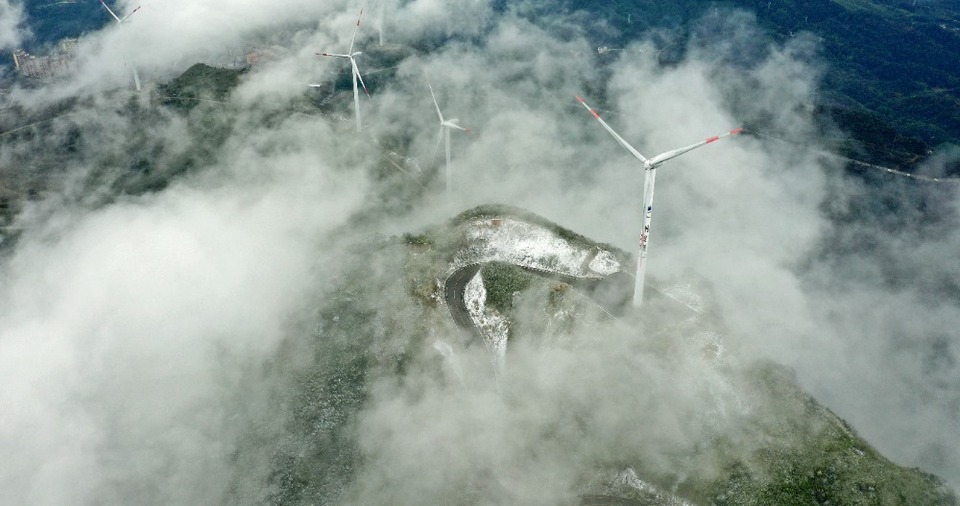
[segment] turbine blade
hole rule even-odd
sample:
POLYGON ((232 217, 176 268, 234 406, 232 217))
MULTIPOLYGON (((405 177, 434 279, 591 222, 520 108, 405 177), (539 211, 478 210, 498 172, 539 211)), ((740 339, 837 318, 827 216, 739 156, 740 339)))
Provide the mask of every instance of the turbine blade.
POLYGON ((107 5, 104 0, 100 0, 101 5, 103 6, 116 21, 116 22, 121 23, 122 21, 107 5))
POLYGON ((354 59, 350 57, 351 62, 353 71, 355 74, 356 78, 358 78, 363 89, 365 94, 369 97, 370 95, 364 83, 358 67, 354 59))
POLYGON ((444 119, 440 110, 438 103, 431 85, 428 79, 427 81, 428 87, 430 91, 437 113, 442 124, 444 121, 444 119))
POLYGON ((382 46, 384 41, 384 31, 383 27, 384 23, 384 6, 382 1, 379 6, 378 26, 378 30, 379 36, 378 45, 382 46))
POLYGON ((737 128, 716 136, 714 136, 694 144, 662 153, 657 155, 650 159, 650 166, 657 166, 671 159, 679 156, 700 147, 718 140, 724 137, 738 134, 742 132, 743 128, 737 128))
POLYGON ((121 23, 125 21, 131 16, 139 10, 142 6, 141 6, 136 7, 136 8, 121 19, 118 21, 121 23))
POLYGON ((141 91, 141 82, 137 71, 135 66, 131 64, 131 67, 134 80, 136 89, 137 91, 141 91))
POLYGON ((351 41, 348 52, 348 54, 352 54, 354 45, 358 30, 360 26, 360 20, 363 13, 363 9, 361 9, 360 14, 357 20, 356 25, 351 41))
POLYGON ((317 52, 316 55, 323 56, 341 58, 350 58, 350 56, 346 54, 339 54, 323 52, 317 52))
POLYGON ((580 96, 576 96, 576 98, 600 123, 615 139, 620 144, 637 159, 646 164, 647 159, 642 155, 618 134, 605 122, 595 110, 585 103, 585 102, 580 96))
POLYGON ((444 123, 447 127, 453 128, 462 131, 467 132, 471 132, 471 130, 467 128, 459 126, 451 121, 448 121, 444 123))

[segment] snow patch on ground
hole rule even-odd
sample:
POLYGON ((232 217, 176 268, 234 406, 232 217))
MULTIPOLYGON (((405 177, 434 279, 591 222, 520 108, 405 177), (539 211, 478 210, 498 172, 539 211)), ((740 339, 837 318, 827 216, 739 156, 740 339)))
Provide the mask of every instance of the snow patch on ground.
POLYGON ((595 273, 605 276, 613 274, 621 270, 621 264, 611 252, 604 250, 599 250, 595 257, 590 262, 588 268, 595 273))
MULTIPOLYGON (((472 220, 463 225, 466 245, 460 248, 446 269, 445 278, 468 265, 501 262, 529 269, 583 279, 601 279, 622 270, 622 265, 614 253, 589 243, 584 244, 562 237, 554 230, 545 226, 509 217, 486 217, 472 220)), ((479 271, 464 287, 463 300, 470 318, 483 337, 486 346, 497 358, 505 356, 511 321, 494 309, 486 307, 486 291, 479 271)), ((570 315, 558 315, 561 320, 570 315)), ((438 282, 438 287, 446 284, 438 282)))
POLYGON ((620 264, 612 253, 598 248, 586 248, 573 244, 546 227, 510 218, 486 218, 472 221, 466 225, 466 235, 469 245, 458 253, 448 269, 448 274, 466 265, 496 261, 508 263, 523 267, 581 278, 598 278, 620 271, 620 264))
POLYGON ((481 333, 488 350, 498 357, 505 356, 509 330, 509 320, 504 317, 496 311, 486 308, 486 291, 479 271, 464 287, 464 302, 469 315, 475 326, 481 333))
POLYGON ((655 504, 667 506, 692 506, 690 503, 669 493, 662 492, 654 486, 640 479, 635 470, 628 466, 626 469, 612 474, 608 474, 604 480, 608 489, 612 492, 631 490, 635 492, 636 498, 641 504, 655 504))

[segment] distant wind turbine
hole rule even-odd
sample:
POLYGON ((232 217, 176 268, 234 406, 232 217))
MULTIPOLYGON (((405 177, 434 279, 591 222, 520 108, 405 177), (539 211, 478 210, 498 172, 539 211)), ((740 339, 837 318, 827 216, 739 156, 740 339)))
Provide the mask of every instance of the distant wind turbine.
POLYGON ((329 53, 325 52, 316 53, 317 55, 348 59, 351 65, 353 81, 353 90, 355 106, 355 112, 357 131, 361 132, 361 124, 358 89, 358 79, 366 95, 370 96, 360 74, 358 67, 354 58, 363 53, 359 51, 353 51, 355 41, 360 24, 360 20, 364 11, 361 9, 350 44, 348 52, 344 54, 329 53))
POLYGON ((445 186, 448 193, 451 188, 451 181, 450 164, 451 160, 450 139, 450 133, 451 129, 455 129, 466 132, 470 132, 472 130, 460 126, 456 123, 459 119, 444 119, 429 81, 427 80, 428 87, 430 91, 440 122, 438 133, 437 141, 434 152, 434 158, 442 140, 445 140, 445 153, 446 157, 445 174, 445 186))
POLYGON ((694 144, 662 153, 648 159, 642 155, 611 128, 594 109, 587 105, 581 97, 577 96, 577 100, 592 114, 615 140, 642 163, 645 175, 644 182, 644 209, 643 228, 640 236, 633 301, 634 306, 640 306, 643 300, 644 282, 648 244, 652 214, 656 168, 665 162, 678 156, 727 136, 739 134, 743 128, 736 128, 720 135, 714 136, 694 144))
MULTIPOLYGON (((141 6, 136 7, 135 9, 128 14, 122 18, 118 17, 107 5, 104 0, 100 0, 101 5, 108 11, 110 15, 114 18, 118 25, 120 25, 141 8, 141 6)), ((132 64, 130 64, 136 88, 137 91, 141 91, 141 84, 140 79, 135 66, 132 64)))

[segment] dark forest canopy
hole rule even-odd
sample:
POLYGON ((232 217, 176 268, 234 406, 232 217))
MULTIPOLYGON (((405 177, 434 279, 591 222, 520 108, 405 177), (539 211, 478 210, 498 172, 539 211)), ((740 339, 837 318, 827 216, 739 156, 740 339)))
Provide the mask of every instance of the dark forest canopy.
MULTIPOLYGON (((568 0, 569 8, 587 10, 608 23, 611 30, 601 45, 621 47, 652 29, 671 28, 688 35, 708 24, 711 17, 724 17, 731 8, 744 9, 756 15, 758 21, 776 40, 784 41, 807 31, 815 35, 827 65, 819 107, 844 111, 843 116, 854 129, 872 121, 871 115, 880 117, 901 135, 915 138, 932 147, 945 142, 960 143, 960 57, 960 3, 934 0, 795 0, 791 1, 747 0, 706 1, 698 0, 625 0, 614 2, 597 2, 590 0, 568 0)), ((682 58, 687 37, 676 37, 665 43, 661 58, 662 64, 682 58)))
MULTIPOLYGON (((598 46, 622 47, 634 40, 648 37, 652 30, 669 29, 678 36, 656 39, 662 64, 668 65, 683 58, 690 35, 709 33, 712 18, 722 19, 733 9, 743 9, 753 14, 772 38, 782 42, 806 32, 815 35, 826 67, 816 107, 826 122, 834 122, 854 139, 833 147, 841 153, 875 163, 908 167, 943 143, 960 144, 960 57, 960 3, 942 0, 621 0, 601 3, 594 0, 559 0, 566 12, 584 11, 595 22, 587 31, 598 46)), ((24 7, 31 36, 23 44, 28 51, 40 51, 65 37, 75 37, 100 28, 111 20, 97 0, 78 0, 62 2, 27 2, 24 7)), ((502 8, 510 8, 509 4, 498 2, 502 8)))

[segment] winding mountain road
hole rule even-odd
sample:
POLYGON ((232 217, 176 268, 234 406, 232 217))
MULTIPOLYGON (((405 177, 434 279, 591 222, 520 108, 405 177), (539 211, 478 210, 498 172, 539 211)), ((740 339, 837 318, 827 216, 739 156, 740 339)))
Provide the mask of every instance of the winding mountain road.
MULTIPOLYGON (((632 297, 633 285, 633 277, 627 273, 619 272, 604 277, 577 277, 566 274, 512 264, 521 269, 539 276, 568 284, 591 299, 607 312, 614 315, 621 315, 632 297)), ((479 272, 485 263, 475 263, 464 266, 453 272, 444 282, 444 297, 452 318, 459 328, 470 333, 475 338, 483 339, 483 334, 477 327, 466 306, 465 293, 466 286, 479 272)))

